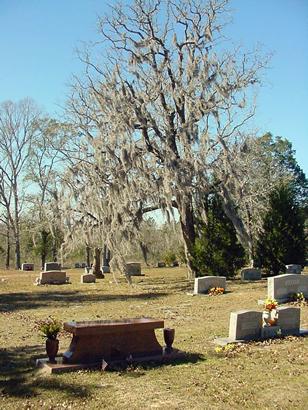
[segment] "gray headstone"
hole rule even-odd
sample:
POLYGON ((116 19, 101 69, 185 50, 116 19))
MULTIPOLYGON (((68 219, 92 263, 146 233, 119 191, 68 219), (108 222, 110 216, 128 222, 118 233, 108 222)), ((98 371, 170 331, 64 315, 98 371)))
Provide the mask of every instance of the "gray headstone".
POLYGON ((278 326, 266 326, 261 329, 261 338, 263 339, 274 338, 280 335, 281 330, 280 326, 276 325, 278 326))
POLYGON ((260 269, 252 268, 245 268, 241 270, 241 280, 243 281, 247 280, 250 281, 261 280, 262 274, 261 276, 261 271, 260 269))
POLYGON ((268 298, 275 299, 279 302, 284 302, 289 300, 293 293, 303 292, 304 296, 308 298, 308 275, 288 274, 280 275, 268 278, 268 298))
POLYGON ((141 263, 131 262, 130 262, 126 264, 126 271, 127 275, 132 276, 141 276, 141 263))
POLYGON ((103 273, 110 273, 110 266, 104 265, 103 264, 102 269, 103 273))
POLYGON ((94 283, 96 282, 96 278, 94 274, 88 273, 87 274, 81 275, 81 283, 94 283))
POLYGON ((34 264, 32 263, 23 263, 21 269, 23 271, 34 271, 34 264))
POLYGON ((56 271, 45 271, 40 273, 40 277, 38 278, 37 283, 42 285, 45 284, 63 284, 67 283, 68 279, 68 278, 65 271, 58 271, 54 270, 56 271))
POLYGON ((61 264, 56 262, 47 262, 46 264, 45 262, 44 270, 45 272, 50 271, 57 271, 61 270, 61 264))
POLYGON ((301 274, 302 268, 302 266, 297 264, 288 264, 290 265, 286 265, 286 273, 301 274))
POLYGON ((216 276, 205 276, 203 277, 195 278, 194 287, 194 294, 198 294, 207 293, 210 288, 216 287, 220 287, 226 289, 226 277, 216 276))
POLYGON ((161 268, 166 266, 165 262, 158 262, 157 265, 158 268, 161 268))
POLYGON ((278 325, 281 329, 282 335, 298 335, 300 330, 300 308, 296 307, 293 307, 286 306, 282 307, 278 307, 277 309, 278 317, 278 325))
POLYGON ((81 268, 81 267, 80 263, 75 263, 74 267, 77 268, 81 268))
POLYGON ((262 312, 247 310, 239 310, 241 311, 231 312, 230 317, 229 334, 229 338, 233 340, 255 340, 261 338, 262 320, 262 312))

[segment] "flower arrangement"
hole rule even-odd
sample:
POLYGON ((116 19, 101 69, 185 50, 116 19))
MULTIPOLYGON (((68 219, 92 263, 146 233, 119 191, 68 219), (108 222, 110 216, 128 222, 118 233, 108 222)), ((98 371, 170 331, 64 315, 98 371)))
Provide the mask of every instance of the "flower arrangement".
POLYGON ((62 323, 58 320, 50 316, 45 320, 40 321, 36 322, 36 327, 39 332, 41 332, 42 336, 42 337, 46 337, 48 339, 56 339, 59 332, 61 331, 62 327, 62 323))
POLYGON ((215 347, 215 353, 221 356, 231 357, 235 355, 237 349, 237 345, 232 343, 224 346, 219 346, 215 347))
POLYGON ((304 302, 305 302, 305 297, 303 293, 304 292, 300 292, 292 294, 291 299, 291 300, 299 303, 304 302))
POLYGON ((208 294, 209 296, 213 296, 220 295, 224 293, 225 289, 221 287, 214 287, 209 289, 208 294))
POLYGON ((274 299, 266 299, 264 302, 264 309, 270 312, 271 312, 271 311, 276 309, 278 305, 278 302, 274 299))

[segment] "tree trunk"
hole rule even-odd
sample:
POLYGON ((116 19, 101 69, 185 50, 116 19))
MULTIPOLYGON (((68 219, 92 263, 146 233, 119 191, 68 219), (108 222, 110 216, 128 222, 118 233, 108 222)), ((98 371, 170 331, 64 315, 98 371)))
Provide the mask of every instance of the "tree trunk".
POLYGON ((15 261, 16 269, 21 269, 21 265, 20 244, 20 231, 19 210, 19 201, 16 183, 13 188, 14 196, 14 213, 15 218, 14 225, 15 225, 13 231, 14 231, 15 247, 15 261))
POLYGON ((56 238, 53 238, 52 251, 52 258, 53 262, 57 262, 58 260, 58 251, 57 247, 56 238))
POLYGON ((148 253, 148 249, 147 245, 142 242, 140 242, 140 248, 142 252, 143 258, 147 266, 149 266, 148 261, 148 257, 147 259, 148 253))
POLYGON ((47 246, 47 242, 49 233, 45 230, 42 230, 41 233, 41 238, 42 242, 41 249, 41 264, 43 270, 46 262, 47 252, 48 251, 47 246))
POLYGON ((90 255, 91 249, 87 244, 86 247, 86 262, 88 267, 89 267, 91 262, 90 261, 90 255))
POLYGON ((10 227, 8 223, 7 227, 6 238, 6 261, 5 265, 6 269, 9 269, 10 265, 10 254, 11 250, 10 233, 10 227))
POLYGON ((94 275, 98 278, 102 278, 105 276, 102 274, 101 265, 101 249, 99 248, 95 248, 94 255, 94 260, 92 268, 93 272, 94 275))
POLYGON ((19 234, 17 239, 16 237, 15 248, 16 265, 16 269, 21 269, 21 260, 20 251, 20 247, 19 234))
POLYGON ((180 214, 180 221, 182 234, 184 245, 187 266, 188 268, 188 279, 192 279, 195 278, 197 273, 193 265, 193 254, 195 241, 196 237, 194 221, 194 217, 192 201, 192 197, 190 196, 179 203, 178 209, 180 214))

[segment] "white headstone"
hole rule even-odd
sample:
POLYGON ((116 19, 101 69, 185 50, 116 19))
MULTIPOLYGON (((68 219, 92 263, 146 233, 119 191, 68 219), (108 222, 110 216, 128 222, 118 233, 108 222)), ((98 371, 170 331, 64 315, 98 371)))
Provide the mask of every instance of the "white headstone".
POLYGON ((203 276, 205 277, 201 277, 195 278, 194 287, 194 294, 198 294, 207 293, 209 289, 214 287, 218 287, 226 289, 226 277, 216 276, 203 276))
POLYGON ((261 338, 262 320, 262 312, 247 310, 239 310, 241 311, 231 312, 230 316, 229 335, 230 340, 252 340, 261 338))

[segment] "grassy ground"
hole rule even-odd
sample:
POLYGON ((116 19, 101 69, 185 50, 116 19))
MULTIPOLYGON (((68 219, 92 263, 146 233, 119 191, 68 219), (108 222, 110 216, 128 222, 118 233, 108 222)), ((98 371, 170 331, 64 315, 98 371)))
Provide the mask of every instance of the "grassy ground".
MULTIPOLYGON (((256 300, 266 297, 266 280, 256 283, 228 282, 229 292, 221 296, 191 296, 186 294, 192 290, 192 283, 186 280, 184 268, 144 269, 146 277, 135 279, 131 288, 122 279, 118 285, 114 284, 110 275, 94 284, 79 284, 81 270, 68 270, 73 284, 35 287, 33 283, 37 273, 0 271, 0 409, 7 409, 147 409, 285 409, 307 409, 308 397, 308 338, 291 337, 281 340, 246 345, 226 355, 215 353, 213 341, 215 336, 227 336, 230 312, 239 309, 261 309, 256 300), (44 342, 33 328, 37 319, 45 318, 50 314, 62 320, 111 319, 146 316, 165 319, 165 325, 176 329, 174 346, 189 353, 187 359, 171 365, 158 366, 150 365, 128 369, 121 372, 82 371, 52 376, 42 376, 34 367, 35 358, 44 356, 44 342)), ((308 327, 308 306, 302 306, 300 325, 308 327)), ((60 351, 66 350, 70 340, 70 335, 60 334, 60 351)), ((162 331, 157 330, 157 339, 163 344, 162 331)))

